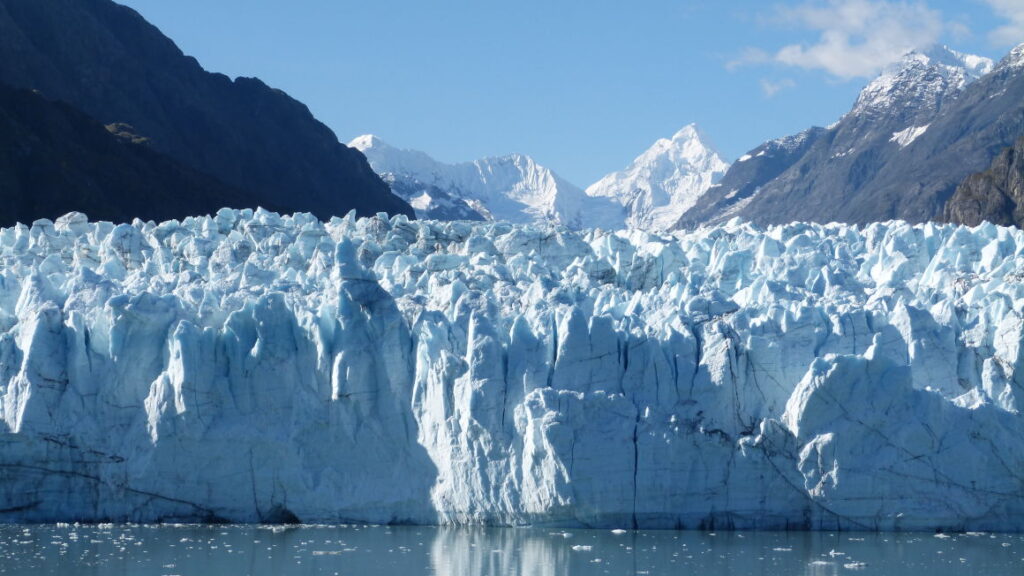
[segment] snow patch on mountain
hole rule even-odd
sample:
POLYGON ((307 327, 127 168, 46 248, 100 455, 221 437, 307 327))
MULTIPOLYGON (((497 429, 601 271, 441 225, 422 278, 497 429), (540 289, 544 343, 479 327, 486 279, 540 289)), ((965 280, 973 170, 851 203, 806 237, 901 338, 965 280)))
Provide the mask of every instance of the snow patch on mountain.
POLYGON ((736 222, 667 238, 636 231, 568 231, 565 227, 344 217, 321 222, 308 215, 222 210, 215 216, 159 223, 90 223, 81 214, 0 230, 0 521, 248 521, 478 523, 643 528, 781 528, 889 530, 1024 530, 1024 255, 1024 231, 985 225, 973 228, 891 222, 864 226, 794 224, 762 229, 736 222))
POLYGON ((620 207, 606 200, 590 198, 580 189, 525 155, 515 154, 455 164, 442 163, 419 151, 398 149, 371 135, 363 135, 348 144, 363 152, 374 170, 391 185, 393 190, 412 204, 420 218, 452 220, 465 219, 501 220, 516 223, 547 222, 578 228, 585 225, 612 229, 622 227, 624 217, 620 207))
POLYGON ((586 189, 587 196, 613 199, 627 210, 626 222, 629 227, 655 231, 669 230, 686 211, 690 209, 705 192, 722 177, 729 166, 714 150, 695 125, 691 124, 678 131, 672 138, 662 138, 632 162, 626 169, 609 174, 586 189))
POLYGON ((1008 53, 999 63, 998 68, 1003 69, 1012 69, 1024 67, 1024 43, 1017 46, 1008 53))
POLYGON ((901 131, 893 133, 890 143, 891 142, 895 143, 902 148, 907 146, 927 131, 929 125, 922 126, 913 126, 901 131))

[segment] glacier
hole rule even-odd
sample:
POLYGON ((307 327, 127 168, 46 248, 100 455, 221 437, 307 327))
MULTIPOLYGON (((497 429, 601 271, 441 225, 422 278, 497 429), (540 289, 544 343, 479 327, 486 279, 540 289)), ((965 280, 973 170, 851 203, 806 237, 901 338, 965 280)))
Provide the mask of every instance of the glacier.
POLYGON ((761 228, 737 221, 672 236, 501 223, 410 221, 403 216, 317 220, 311 216, 225 209, 212 216, 165 222, 93 223, 80 213, 0 230, 0 521, 176 521, 425 523, 659 528, 877 530, 1021 530, 1024 526, 1024 231, 985 224, 974 228, 894 222, 858 226, 799 224, 761 228))

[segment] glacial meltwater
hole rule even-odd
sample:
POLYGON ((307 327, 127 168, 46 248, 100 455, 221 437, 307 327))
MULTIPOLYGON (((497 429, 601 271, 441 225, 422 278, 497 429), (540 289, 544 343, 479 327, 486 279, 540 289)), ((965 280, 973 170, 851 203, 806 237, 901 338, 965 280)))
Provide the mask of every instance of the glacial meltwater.
POLYGON ((0 525, 0 575, 183 575, 435 575, 647 575, 670 574, 732 575, 793 574, 822 575, 854 573, 888 575, 925 574, 935 576, 958 574, 1014 575, 1024 574, 1024 535, 976 532, 949 534, 905 533, 750 532, 585 530, 533 528, 457 528, 364 526, 141 525, 58 525, 0 525))

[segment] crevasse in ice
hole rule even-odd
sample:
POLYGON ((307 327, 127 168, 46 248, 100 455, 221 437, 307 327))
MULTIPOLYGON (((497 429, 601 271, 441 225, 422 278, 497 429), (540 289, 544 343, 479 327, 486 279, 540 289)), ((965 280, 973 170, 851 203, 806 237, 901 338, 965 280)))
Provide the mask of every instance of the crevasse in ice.
POLYGON ((339 218, 323 223, 305 215, 223 210, 214 216, 161 223, 89 223, 81 213, 0 231, 0 520, 186 520, 536 524, 630 527, 873 529, 1024 529, 1024 358, 1024 231, 986 225, 974 228, 890 222, 866 226, 795 224, 761 230, 738 222, 673 237, 502 224, 339 218))

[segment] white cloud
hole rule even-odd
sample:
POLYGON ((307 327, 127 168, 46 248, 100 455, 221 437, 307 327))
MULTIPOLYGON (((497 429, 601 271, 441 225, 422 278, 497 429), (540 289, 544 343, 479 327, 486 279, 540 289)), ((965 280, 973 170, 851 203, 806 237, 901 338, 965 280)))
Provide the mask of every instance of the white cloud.
POLYGON ((760 84, 765 97, 770 98, 774 96, 779 92, 785 89, 795 87, 796 85, 794 81, 788 78, 784 78, 779 80, 761 79, 760 84))
MULTIPOLYGON (((872 76, 910 50, 917 48, 925 48, 937 43, 947 26, 940 13, 919 2, 883 0, 819 0, 796 7, 779 9, 779 19, 782 23, 817 32, 819 37, 813 43, 787 45, 771 54, 757 49, 748 49, 739 59, 727 64, 732 68, 744 64, 771 62, 800 68, 822 70, 840 79, 872 76)), ((1024 0, 990 0, 1018 4, 1024 0)))
POLYGON ((739 57, 727 62, 725 66, 729 71, 733 71, 743 66, 753 64, 763 64, 773 61, 773 56, 767 52, 758 48, 748 47, 743 49, 739 57))
POLYGON ((1007 46, 1015 46, 1024 41, 1024 0, 985 0, 995 13, 1009 22, 992 31, 989 35, 990 39, 997 44, 1007 46))

